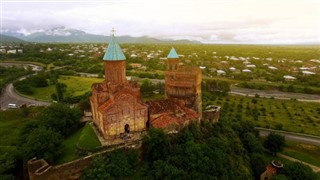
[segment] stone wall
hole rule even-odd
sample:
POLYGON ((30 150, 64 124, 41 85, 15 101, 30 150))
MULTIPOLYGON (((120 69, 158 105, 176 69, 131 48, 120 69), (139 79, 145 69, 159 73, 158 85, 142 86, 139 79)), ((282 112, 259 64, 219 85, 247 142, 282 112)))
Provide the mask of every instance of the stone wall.
POLYGON ((29 177, 30 180, 62 180, 79 179, 83 170, 90 167, 92 162, 92 159, 96 156, 101 155, 105 155, 111 151, 122 148, 127 147, 134 147, 132 146, 133 144, 136 149, 140 147, 140 141, 132 141, 134 142, 129 142, 125 144, 121 144, 117 146, 114 146, 110 148, 106 147, 107 149, 102 151, 70 162, 63 164, 55 166, 52 166, 47 163, 44 159, 38 159, 34 158, 28 161, 27 165, 28 169, 29 177))

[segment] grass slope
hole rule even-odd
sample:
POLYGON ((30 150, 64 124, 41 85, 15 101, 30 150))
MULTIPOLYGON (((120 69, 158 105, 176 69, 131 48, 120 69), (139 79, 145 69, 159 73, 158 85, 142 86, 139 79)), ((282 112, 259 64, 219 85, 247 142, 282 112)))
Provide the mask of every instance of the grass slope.
POLYGON ((100 146, 101 146, 101 144, 95 133, 90 124, 87 123, 82 130, 81 134, 79 138, 78 145, 78 147, 83 149, 86 150, 92 150, 100 146))

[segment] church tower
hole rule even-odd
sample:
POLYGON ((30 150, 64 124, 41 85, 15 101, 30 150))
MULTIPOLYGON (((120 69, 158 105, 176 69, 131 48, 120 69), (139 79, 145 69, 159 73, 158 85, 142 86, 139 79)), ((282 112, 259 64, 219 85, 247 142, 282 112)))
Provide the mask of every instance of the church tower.
POLYGON ((125 62, 126 58, 121 49, 119 45, 116 41, 114 34, 114 29, 112 34, 110 43, 109 44, 106 52, 103 58, 105 66, 105 79, 107 83, 118 84, 125 83, 126 81, 126 66, 125 62))
POLYGON ((179 66, 179 57, 174 48, 172 46, 172 50, 171 48, 170 52, 167 57, 168 62, 167 66, 167 70, 172 70, 170 71, 178 70, 179 66))
POLYGON ((179 56, 173 47, 169 53, 167 57, 167 69, 165 72, 165 93, 167 98, 175 101, 186 106, 186 107, 191 108, 197 112, 202 119, 202 99, 201 86, 202 76, 200 68, 194 67, 179 66, 179 56))

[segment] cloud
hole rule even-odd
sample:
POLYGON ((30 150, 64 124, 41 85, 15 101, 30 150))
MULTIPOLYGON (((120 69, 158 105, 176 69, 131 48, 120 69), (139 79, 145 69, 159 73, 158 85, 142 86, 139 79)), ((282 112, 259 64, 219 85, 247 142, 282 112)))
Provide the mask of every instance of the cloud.
POLYGON ((303 2, 287 1, 284 0, 279 2, 273 1, 268 2, 251 0, 238 2, 232 1, 162 1, 155 0, 151 1, 134 0, 130 1, 102 1, 97 0, 92 2, 85 1, 67 2, 62 1, 60 2, 47 0, 42 2, 22 2, 4 1, 1 13, 2 29, 13 29, 25 34, 41 31, 59 26, 65 26, 66 28, 83 30, 89 33, 109 35, 112 27, 116 28, 118 35, 143 36, 150 36, 160 38, 186 39, 197 40, 213 43, 226 42, 236 43, 241 42, 258 43, 279 42, 277 43, 290 42, 305 42, 316 41, 320 42, 319 37, 319 24, 320 2, 316 1, 303 2))

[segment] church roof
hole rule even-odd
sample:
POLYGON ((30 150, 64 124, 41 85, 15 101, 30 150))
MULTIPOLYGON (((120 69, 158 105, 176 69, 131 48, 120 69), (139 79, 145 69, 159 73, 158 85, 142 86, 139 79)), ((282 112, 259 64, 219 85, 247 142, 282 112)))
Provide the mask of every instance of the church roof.
POLYGON ((172 48, 169 53, 167 57, 168 58, 179 58, 179 56, 173 47, 172 48))
POLYGON ((119 45, 116 41, 114 34, 111 36, 111 40, 109 44, 106 52, 103 58, 104 61, 111 61, 126 60, 126 58, 122 51, 122 50, 119 45))

